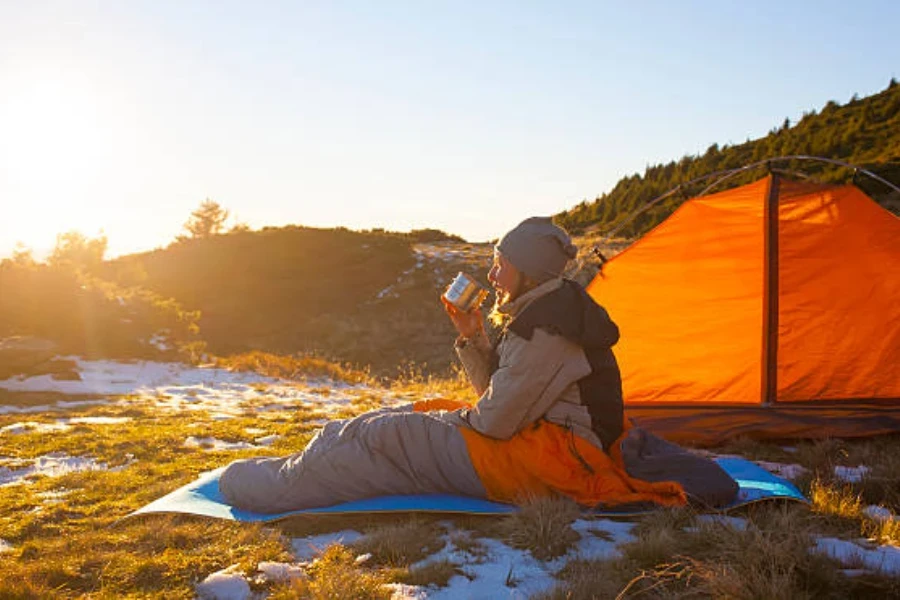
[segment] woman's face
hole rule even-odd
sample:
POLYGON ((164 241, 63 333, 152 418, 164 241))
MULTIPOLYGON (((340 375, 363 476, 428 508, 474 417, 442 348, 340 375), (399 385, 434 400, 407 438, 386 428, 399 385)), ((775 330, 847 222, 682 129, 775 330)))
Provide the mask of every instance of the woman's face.
POLYGON ((520 272, 501 254, 495 251, 492 267, 488 274, 488 279, 491 284, 497 291, 497 297, 505 302, 514 299, 518 292, 521 284, 522 277, 520 272))

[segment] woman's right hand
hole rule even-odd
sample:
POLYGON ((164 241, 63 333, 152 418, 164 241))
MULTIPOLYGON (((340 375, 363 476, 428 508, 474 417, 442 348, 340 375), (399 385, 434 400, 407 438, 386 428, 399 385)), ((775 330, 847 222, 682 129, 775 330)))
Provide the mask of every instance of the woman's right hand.
POLYGON ((441 295, 441 300, 448 315, 458 332, 463 338, 472 339, 480 335, 484 334, 484 322, 481 308, 477 307, 468 312, 464 312, 450 302, 441 295))

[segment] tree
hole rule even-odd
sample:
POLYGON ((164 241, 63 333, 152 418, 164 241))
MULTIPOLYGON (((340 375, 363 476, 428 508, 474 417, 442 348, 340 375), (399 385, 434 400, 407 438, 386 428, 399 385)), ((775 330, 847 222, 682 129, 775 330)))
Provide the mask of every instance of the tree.
POLYGON ((78 231, 72 231, 57 235, 56 244, 48 260, 48 265, 65 267, 86 272, 90 272, 101 265, 106 251, 108 242, 105 234, 93 239, 88 238, 78 231))
POLYGON ((221 233, 224 229, 224 225, 229 216, 229 212, 216 202, 208 198, 199 204, 201 205, 193 211, 190 217, 183 227, 190 235, 188 236, 178 236, 179 240, 191 238, 206 238, 221 233))
POLYGON ((35 266, 37 262, 34 257, 33 250, 21 242, 17 242, 11 256, 10 260, 12 264, 23 267, 31 267, 35 266))

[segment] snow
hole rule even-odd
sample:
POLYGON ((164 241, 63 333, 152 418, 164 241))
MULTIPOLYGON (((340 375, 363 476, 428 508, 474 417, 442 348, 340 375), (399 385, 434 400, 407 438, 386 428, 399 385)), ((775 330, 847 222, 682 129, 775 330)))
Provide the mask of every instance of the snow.
MULTIPOLYGON (((195 367, 181 364, 145 361, 127 362, 81 360, 76 357, 65 357, 76 363, 82 381, 58 381, 46 376, 0 380, 0 387, 14 391, 53 392, 68 394, 125 395, 116 401, 108 398, 60 402, 34 406, 0 406, 0 414, 25 414, 49 412, 100 404, 141 404, 171 412, 205 411, 213 420, 225 420, 250 413, 257 414, 269 411, 293 411, 299 408, 310 409, 327 418, 352 405, 355 398, 377 392, 384 400, 385 405, 399 404, 401 400, 388 393, 361 385, 351 385, 324 379, 313 379, 302 382, 283 381, 252 374, 211 367, 195 367)), ((96 417, 83 423, 112 424, 112 417, 96 417)), ((14 427, 1 433, 20 433, 28 429, 14 427)))
MULTIPOLYGON (((391 391, 324 381, 290 382, 208 367, 193 367, 175 363, 92 361, 75 359, 82 381, 58 381, 46 376, 0 380, 0 388, 22 391, 39 391, 97 395, 98 399, 83 399, 36 406, 0 406, 0 415, 66 411, 92 405, 139 403, 168 411, 206 411, 208 419, 221 420, 249 414, 258 414, 260 427, 243 428, 248 440, 229 441, 198 435, 186 438, 185 446, 214 450, 255 449, 273 444, 280 437, 264 428, 267 420, 275 421, 296 418, 291 414, 300 411, 302 425, 322 426, 336 413, 352 407, 356 398, 378 396, 386 407, 408 402, 411 398, 391 391), (124 394, 126 398, 99 398, 124 394)), ((525 598, 555 588, 559 571, 573 559, 608 560, 620 556, 619 545, 632 541, 634 523, 588 518, 577 520, 571 525, 581 538, 566 555, 547 561, 536 560, 528 551, 512 548, 497 539, 478 538, 479 547, 464 551, 452 542, 465 532, 448 523, 443 549, 413 566, 421 566, 445 559, 459 566, 466 576, 454 576, 444 588, 391 584, 388 588, 394 599, 525 598)), ((295 563, 260 562, 250 580, 234 566, 211 574, 195 586, 198 598, 227 600, 255 598, 249 583, 288 581, 306 576, 301 562, 313 559, 332 544, 351 544, 362 536, 358 531, 345 530, 291 540, 295 563)), ((18 485, 38 476, 56 476, 71 472, 108 469, 107 465, 92 458, 56 453, 26 460, 0 456, 0 486, 18 485)), ((894 575, 900 574, 900 548, 868 545, 825 537, 818 538, 814 549, 841 560, 849 571, 874 570, 894 575)), ((57 433, 75 425, 106 426, 129 422, 127 417, 93 416, 70 416, 53 419, 44 416, 0 426, 0 436, 27 433, 57 433)), ((795 479, 806 471, 801 465, 759 461, 760 466, 786 479, 795 479)), ((745 519, 718 515, 701 515, 697 520, 745 530, 745 519)), ((861 481, 870 471, 864 466, 835 468, 835 475, 846 481, 861 481)), ((873 519, 895 518, 889 509, 871 505, 864 510, 873 519)), ((56 502, 70 492, 62 489, 37 494, 47 503, 56 502)), ((0 554, 14 551, 13 546, 0 538, 0 554)), ((369 557, 362 555, 356 559, 363 566, 369 557)), ((134 461, 129 455, 118 470, 134 461)))
MULTIPOLYGON (((703 524, 716 524, 730 528, 739 531, 745 531, 748 525, 747 520, 743 518, 717 514, 705 514, 696 516, 697 522, 703 524)), ((693 528, 694 531, 698 531, 700 528, 693 528)))
POLYGON ((39 498, 43 499, 45 504, 52 504, 57 503, 70 494, 71 490, 63 488, 56 490, 52 490, 36 493, 39 498))
MULTIPOLYGON (((428 598, 437 600, 463 598, 526 598, 535 594, 548 591, 556 585, 556 579, 547 565, 531 556, 530 552, 512 548, 497 540, 483 537, 479 541, 484 552, 477 555, 457 548, 449 541, 443 549, 425 560, 430 562, 436 560, 448 560, 459 565, 465 575, 456 575, 450 579, 447 586, 433 591, 429 588, 428 598)), ((428 564, 423 561, 417 564, 428 564)))
POLYGON ((868 467, 864 466, 851 467, 837 466, 833 469, 836 477, 848 483, 857 483, 867 476, 870 470, 868 467))
POLYGON ((200 438, 193 436, 189 436, 184 443, 184 447, 197 448, 201 448, 208 451, 231 450, 236 450, 253 449, 259 447, 247 442, 228 442, 212 437, 204 437, 200 438))
MULTIPOLYGON (((59 476, 72 472, 106 470, 106 464, 97 462, 91 457, 73 457, 66 454, 57 452, 31 459, 31 464, 17 469, 13 469, 0 465, 0 487, 25 483, 30 478, 38 476, 48 476, 52 477, 59 476)), ((30 461, 18 461, 14 459, 0 459, 0 461, 8 463, 26 463, 30 461)))
MULTIPOLYGON (((72 408, 77 408, 89 406, 104 405, 110 403, 106 400, 81 400, 79 401, 60 401, 52 405, 42 405, 20 406, 6 405, 0 406, 0 415, 7 414, 26 414, 68 410, 72 408)), ((0 380, 0 385, 4 382, 0 380)))
POLYGON ((167 363, 147 361, 124 362, 99 360, 85 360, 72 356, 57 357, 75 362, 81 381, 63 381, 53 379, 51 375, 29 377, 19 376, 0 381, 0 387, 11 391, 56 392, 73 395, 119 395, 145 392, 175 381, 185 385, 243 384, 273 382, 274 380, 251 373, 230 371, 225 369, 204 367, 189 367, 179 363, 167 363))
POLYGON ((829 537, 817 537, 815 543, 815 550, 832 558, 847 566, 857 567, 861 566, 869 570, 892 576, 900 575, 900 548, 893 546, 879 546, 872 548, 865 548, 853 542, 829 537))
POLYGON ((292 581, 306 578, 306 572, 302 567, 296 564, 264 561, 258 564, 257 569, 266 581, 279 582, 292 581))
POLYGON ((421 587, 398 583, 390 583, 383 586, 386 590, 391 591, 391 600, 426 600, 428 597, 427 590, 421 587))
POLYGON ((557 585, 556 574, 569 562, 576 559, 595 560, 606 560, 620 557, 618 545, 635 540, 631 533, 635 524, 605 519, 578 519, 571 526, 581 537, 578 543, 565 555, 549 561, 536 560, 528 551, 512 548, 500 541, 488 538, 478 538, 479 548, 474 551, 460 549, 455 545, 451 534, 445 535, 445 545, 441 550, 411 566, 411 570, 431 563, 446 560, 459 566, 465 574, 452 577, 444 588, 406 586, 394 590, 394 598, 423 598, 436 599, 473 598, 528 598, 535 594, 548 591, 557 585))
POLYGON ((351 544, 363 536, 356 530, 343 530, 341 531, 328 533, 300 538, 296 538, 292 539, 292 547, 295 558, 299 561, 311 560, 323 552, 330 546, 336 544, 346 545, 351 544))
POLYGON ((198 596, 203 600, 248 600, 251 596, 251 590, 249 584, 240 572, 238 565, 233 565, 225 569, 211 574, 195 587, 198 596))
POLYGON ((79 417, 58 419, 52 423, 43 423, 31 421, 14 423, 0 428, 0 433, 19 434, 28 432, 37 433, 44 433, 65 431, 71 429, 71 425, 76 424, 86 424, 109 425, 120 424, 132 420, 127 417, 111 417, 97 416, 95 417, 79 417))
POLYGON ((796 479, 807 472, 806 468, 797 464, 787 464, 764 461, 755 461, 759 466, 776 475, 785 479, 792 480, 796 479))
POLYGON ((0 428, 0 434, 20 434, 28 432, 45 433, 56 431, 63 431, 69 429, 68 425, 59 422, 53 423, 42 423, 31 421, 14 423, 0 428))
POLYGON ((863 509, 864 514, 877 521, 886 521, 894 518, 893 512, 889 509, 881 506, 869 505, 863 509))

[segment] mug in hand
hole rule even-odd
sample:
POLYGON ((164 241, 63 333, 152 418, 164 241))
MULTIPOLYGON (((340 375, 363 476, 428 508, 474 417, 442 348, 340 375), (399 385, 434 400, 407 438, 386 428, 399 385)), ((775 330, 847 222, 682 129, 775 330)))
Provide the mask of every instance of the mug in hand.
POLYGON ((463 312, 469 312, 482 304, 488 294, 487 290, 468 274, 459 272, 443 294, 444 298, 463 312))

